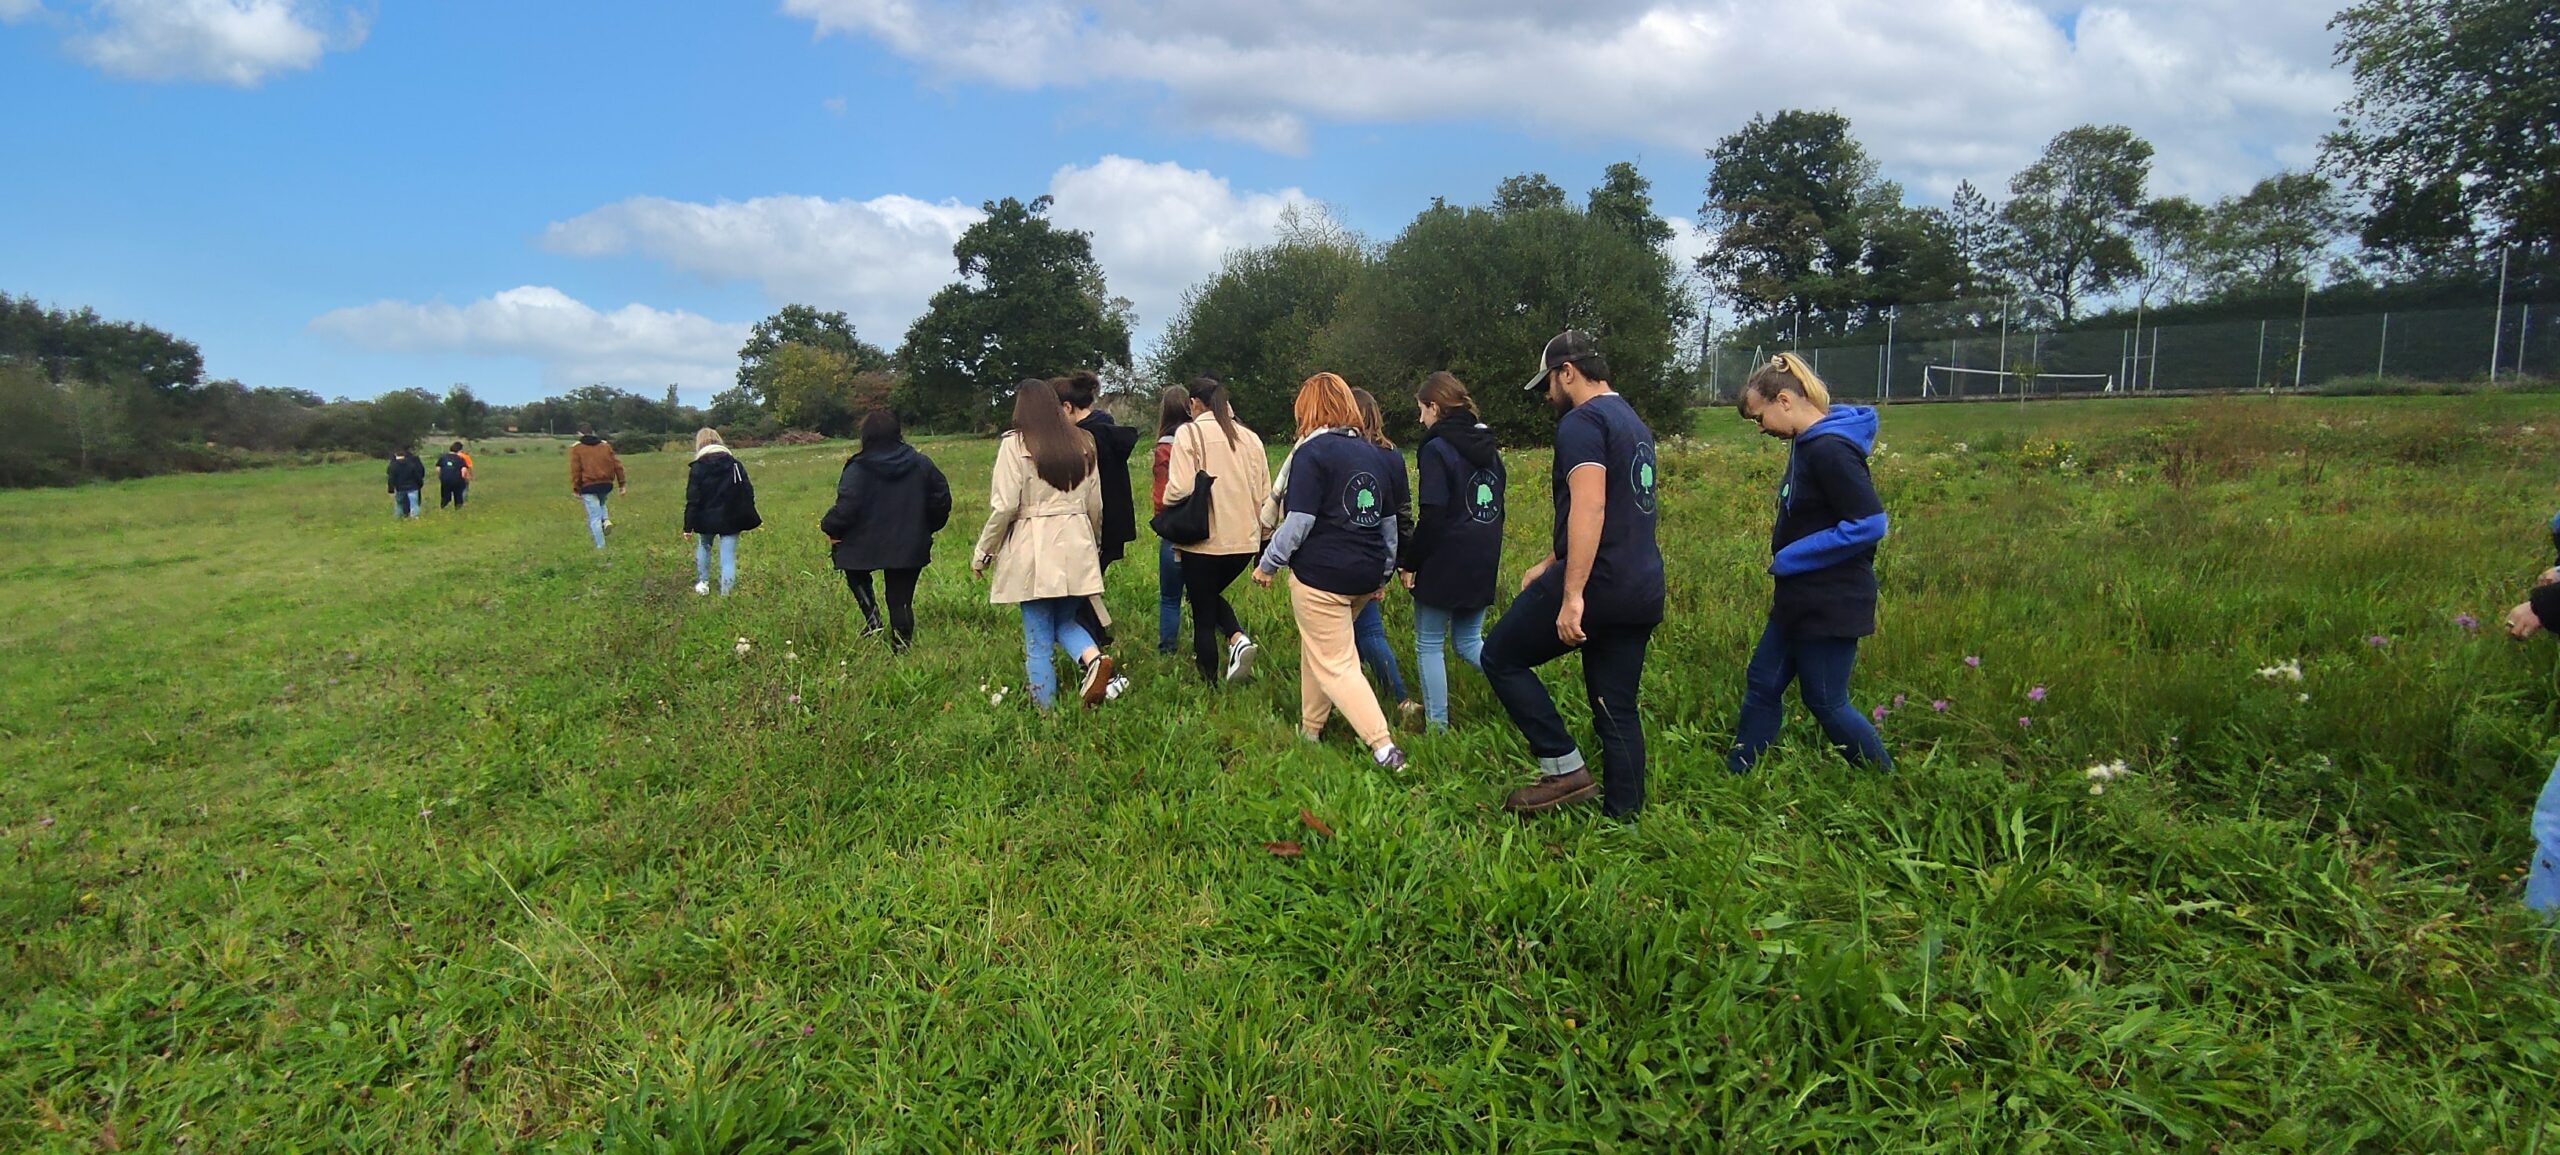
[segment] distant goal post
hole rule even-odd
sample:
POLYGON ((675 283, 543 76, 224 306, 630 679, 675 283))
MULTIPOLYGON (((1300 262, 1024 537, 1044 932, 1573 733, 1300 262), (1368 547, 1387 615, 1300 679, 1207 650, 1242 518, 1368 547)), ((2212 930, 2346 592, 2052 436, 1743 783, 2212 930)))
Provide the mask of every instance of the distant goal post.
POLYGON ((2116 375, 2104 373, 2063 373, 2040 372, 2030 376, 2013 370, 1981 369, 1932 364, 1923 367, 1921 397, 2024 395, 2029 388, 2051 386, 2051 391, 2068 391, 2113 393, 2119 390, 2116 375))

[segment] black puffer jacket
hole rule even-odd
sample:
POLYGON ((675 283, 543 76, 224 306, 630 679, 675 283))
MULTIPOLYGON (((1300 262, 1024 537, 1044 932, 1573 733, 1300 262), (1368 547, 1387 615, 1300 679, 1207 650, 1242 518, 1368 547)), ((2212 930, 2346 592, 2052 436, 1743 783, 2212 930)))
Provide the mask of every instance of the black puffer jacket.
POLYGON ((759 528, 762 520, 756 508, 753 486, 743 465, 724 449, 698 457, 690 464, 684 511, 684 532, 720 536, 740 534, 759 528))
POLYGON ((1102 492, 1104 511, 1097 538, 1100 556, 1107 562, 1123 557, 1123 547, 1137 538, 1134 514, 1134 501, 1127 462, 1142 432, 1134 427, 1120 425, 1107 413, 1095 410, 1077 424, 1093 437, 1097 457, 1098 485, 1102 492))
POLYGON ((903 442, 862 452, 847 461, 840 478, 836 501, 820 522, 822 533, 838 542, 832 548, 833 566, 840 570, 920 569, 930 563, 932 536, 946 526, 954 503, 946 478, 930 458, 903 442))
POLYGON ((422 489, 426 472, 420 460, 411 454, 398 454, 390 460, 387 470, 388 493, 422 489))
POLYGON ((1507 498, 1507 475, 1493 432, 1471 414, 1457 410, 1428 429, 1417 453, 1419 519, 1409 544, 1400 552, 1399 567, 1415 573, 1415 602, 1443 609, 1475 609, 1492 605, 1500 559, 1507 498))

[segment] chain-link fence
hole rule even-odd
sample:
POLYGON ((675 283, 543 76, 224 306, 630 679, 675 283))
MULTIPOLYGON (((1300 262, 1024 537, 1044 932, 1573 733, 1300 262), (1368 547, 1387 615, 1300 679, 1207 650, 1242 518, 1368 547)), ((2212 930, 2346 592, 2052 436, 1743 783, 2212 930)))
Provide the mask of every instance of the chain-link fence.
POLYGON ((2344 380, 2390 377, 2436 382, 2560 374, 2560 305, 2511 303, 2502 310, 2491 306, 2361 314, 2044 332, 2025 329, 1957 336, 1909 337, 1862 345, 1771 344, 1721 347, 1708 354, 1705 385, 1712 400, 1728 398, 1755 368, 1779 351, 1794 348, 1842 399, 1904 401, 2115 393, 2217 391, 2319 386, 2344 380))

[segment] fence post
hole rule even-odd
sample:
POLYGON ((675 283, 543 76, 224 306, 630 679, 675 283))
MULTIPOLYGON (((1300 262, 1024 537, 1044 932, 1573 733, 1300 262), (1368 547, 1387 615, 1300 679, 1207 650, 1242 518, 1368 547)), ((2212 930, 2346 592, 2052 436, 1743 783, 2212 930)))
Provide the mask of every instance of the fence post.
POLYGON ((2147 370, 2148 376, 2147 391, 2157 392, 2157 372, 2159 357, 2159 345, 2162 327, 2155 324, 2152 329, 2152 347, 2147 370))
POLYGON ((2293 388, 2298 390, 2302 387, 2307 347, 2307 313, 2311 290, 2308 281, 2306 281, 2298 323, 2296 359, 2294 373, 2293 388))
POLYGON ((2514 374, 2520 379, 2524 374, 2525 355, 2529 346, 2530 330, 2530 301, 2522 305, 2520 317, 2518 351, 2514 374))
POLYGON ((2498 368, 2502 353, 2503 315, 2507 283, 2509 247, 2502 245, 2496 314, 2493 324, 2493 340, 2490 364, 2489 382, 2494 385, 2497 378, 2498 368))
POLYGON ((1892 359, 1896 323, 1898 310, 1888 309, 1888 339, 1885 346, 1885 363, 1883 377, 1885 396, 1889 401, 1891 394, 1890 388, 1893 368, 1892 359))
POLYGON ((2264 387, 2264 357, 2267 322, 2262 318, 2258 334, 2257 351, 2257 367, 2253 374, 2253 389, 2264 387))
POLYGON ((2387 360, 2387 348, 2390 314, 2386 311, 2381 316, 2381 330, 2378 344, 2376 378, 2379 379, 2385 375, 2387 360))

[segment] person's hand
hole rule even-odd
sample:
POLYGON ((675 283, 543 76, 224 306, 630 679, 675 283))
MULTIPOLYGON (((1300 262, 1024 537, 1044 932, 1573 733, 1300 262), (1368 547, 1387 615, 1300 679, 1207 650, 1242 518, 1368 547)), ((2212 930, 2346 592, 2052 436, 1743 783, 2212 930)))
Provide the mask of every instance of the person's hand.
POLYGON ((1569 594, 1564 599, 1557 618, 1557 632, 1559 640, 1570 646, 1578 647, 1588 639, 1583 627, 1584 602, 1581 596, 1569 594))
POLYGON ((2546 570, 2540 575, 2535 584, 2537 587, 2551 585, 2555 583, 2560 583, 2560 566, 2556 566, 2546 570))
POLYGON ((2520 639, 2528 638, 2542 630, 2544 626, 2529 603, 2520 603, 2510 610, 2506 617, 2506 627, 2511 638, 2520 639))
POLYGON ((1411 571, 1401 571, 1401 582, 1406 591, 1411 591, 1415 585, 1416 575, 1411 571))
POLYGON ((1519 588, 1520 592, 1524 592, 1540 578, 1547 569, 1551 563, 1543 561, 1526 569, 1522 577, 1519 588))
POLYGON ((828 535, 825 539, 829 547, 832 548, 842 544, 841 539, 828 535))
POLYGON ((1257 567, 1253 572, 1252 579, 1258 586, 1269 588, 1273 585, 1274 575, 1273 571, 1257 567))

